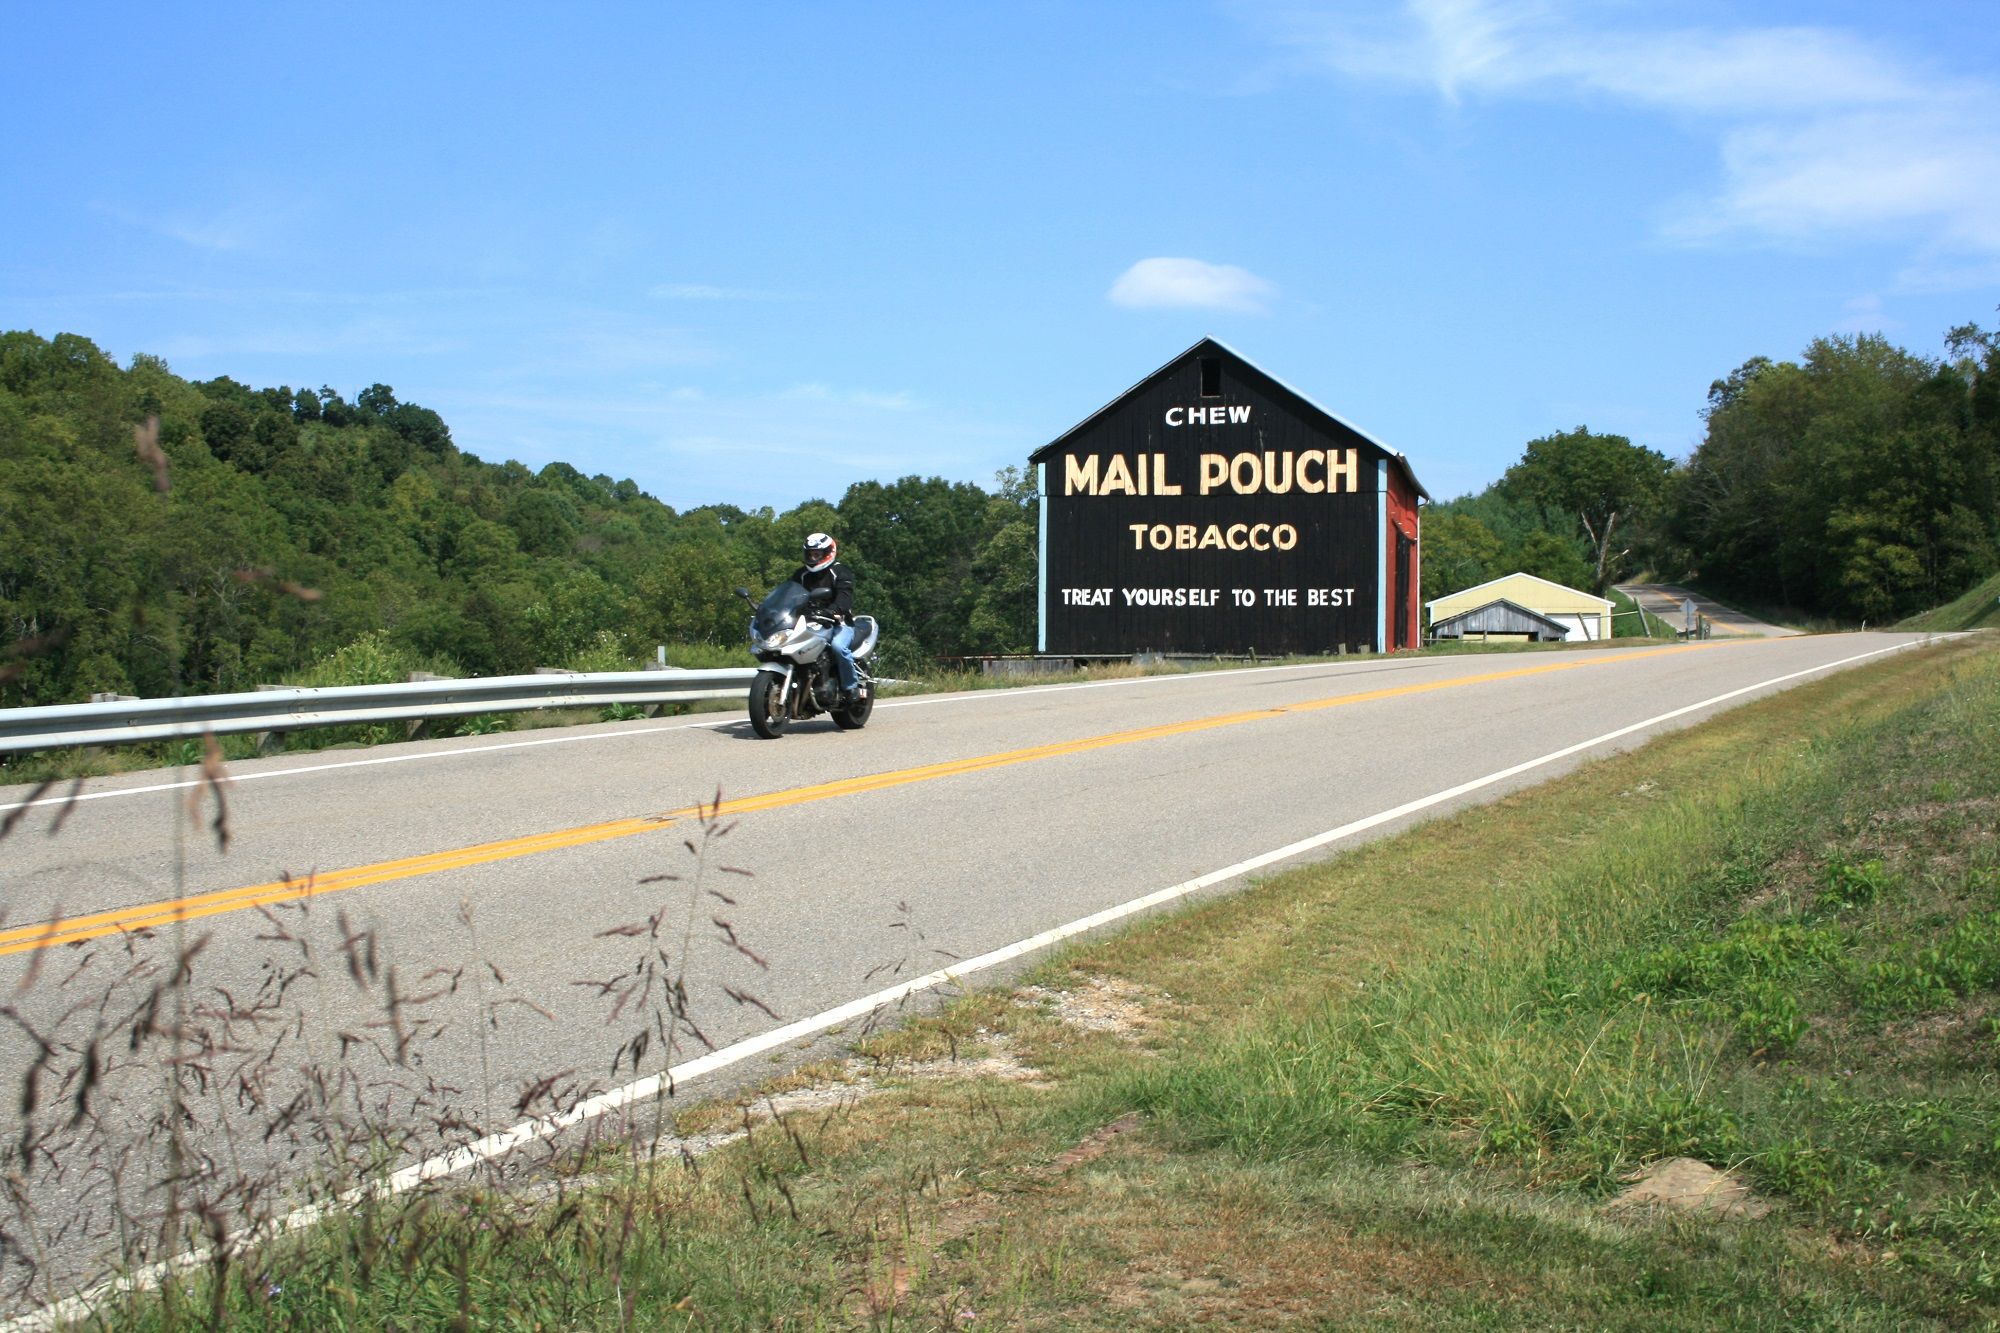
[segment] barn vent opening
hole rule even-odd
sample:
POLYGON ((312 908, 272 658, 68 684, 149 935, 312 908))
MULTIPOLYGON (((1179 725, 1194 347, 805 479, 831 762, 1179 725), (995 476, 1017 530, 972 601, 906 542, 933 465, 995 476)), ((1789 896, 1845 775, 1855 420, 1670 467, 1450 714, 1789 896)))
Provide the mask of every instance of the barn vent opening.
POLYGON ((1222 396, 1222 370, 1220 358, 1205 357, 1200 359, 1200 396, 1204 398, 1216 398, 1222 396))

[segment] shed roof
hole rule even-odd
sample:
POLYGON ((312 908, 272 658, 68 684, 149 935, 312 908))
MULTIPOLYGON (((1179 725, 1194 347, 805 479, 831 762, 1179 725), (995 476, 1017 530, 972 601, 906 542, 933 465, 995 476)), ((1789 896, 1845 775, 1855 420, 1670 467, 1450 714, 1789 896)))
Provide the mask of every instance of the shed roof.
POLYGON ((1505 609, 1552 632, 1559 638, 1567 637, 1569 627, 1547 616, 1505 598, 1499 598, 1454 614, 1441 621, 1434 623, 1431 629, 1434 635, 1447 627, 1497 609, 1505 609))
POLYGON ((1489 601, 1501 598, 1504 586, 1521 597, 1531 595, 1536 586, 1550 594, 1557 594, 1572 604, 1587 604, 1607 612, 1614 606, 1611 601, 1553 581, 1523 572, 1517 572, 1426 602, 1426 609, 1432 611, 1435 620, 1435 608, 1446 603, 1459 603, 1480 593, 1491 591, 1494 595, 1484 600, 1489 601))
POLYGON ((1274 395, 1293 400, 1303 416, 1321 418, 1355 434, 1393 460, 1423 500, 1432 498, 1416 477, 1406 456, 1383 443, 1376 437, 1335 414, 1294 388, 1263 370, 1234 349, 1212 337, 1205 337, 1142 378, 1102 407, 1030 455, 1030 463, 1039 463, 1060 450, 1074 437, 1099 421, 1147 383, 1190 358, 1213 351, 1222 353, 1263 380, 1274 395))

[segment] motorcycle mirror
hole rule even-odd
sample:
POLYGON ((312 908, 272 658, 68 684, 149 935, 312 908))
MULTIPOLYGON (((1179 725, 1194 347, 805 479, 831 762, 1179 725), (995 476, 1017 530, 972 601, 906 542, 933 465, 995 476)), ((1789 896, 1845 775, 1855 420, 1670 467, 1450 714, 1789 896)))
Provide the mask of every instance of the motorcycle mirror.
POLYGON ((750 591, 747 587, 737 587, 734 591, 737 596, 742 599, 749 600, 751 596, 750 591))
POLYGON ((823 604, 832 600, 834 596, 834 589, 827 587, 822 587, 810 591, 808 600, 815 604, 823 604))

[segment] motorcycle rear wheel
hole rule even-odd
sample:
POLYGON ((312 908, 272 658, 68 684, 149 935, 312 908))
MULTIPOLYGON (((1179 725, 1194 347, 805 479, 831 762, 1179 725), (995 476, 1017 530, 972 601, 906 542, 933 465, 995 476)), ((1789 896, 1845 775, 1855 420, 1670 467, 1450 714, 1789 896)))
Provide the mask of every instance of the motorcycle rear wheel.
POLYGON ((768 672, 760 672, 751 683, 748 699, 748 715, 753 729, 760 738, 771 739, 778 738, 789 720, 779 678, 768 672))

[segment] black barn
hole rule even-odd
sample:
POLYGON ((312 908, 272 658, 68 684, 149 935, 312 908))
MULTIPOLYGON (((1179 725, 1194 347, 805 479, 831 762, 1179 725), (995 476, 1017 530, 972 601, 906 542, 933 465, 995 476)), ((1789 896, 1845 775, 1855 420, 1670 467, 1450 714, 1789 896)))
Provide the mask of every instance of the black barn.
POLYGON ((1414 647, 1419 637, 1419 500, 1428 498, 1403 456, 1361 433, 1213 339, 1204 339, 1032 456, 1040 502, 1039 652, 1102 656, 1140 652, 1276 655, 1414 647))

